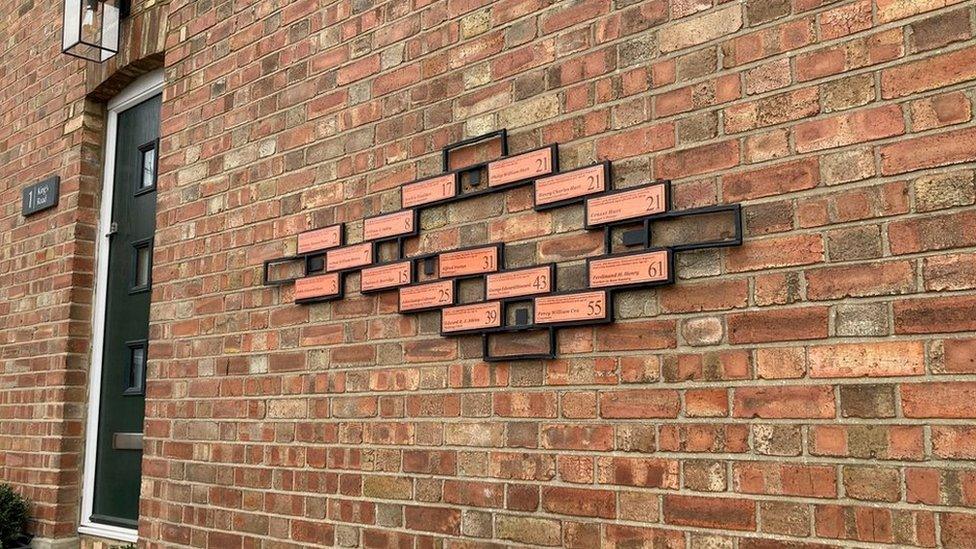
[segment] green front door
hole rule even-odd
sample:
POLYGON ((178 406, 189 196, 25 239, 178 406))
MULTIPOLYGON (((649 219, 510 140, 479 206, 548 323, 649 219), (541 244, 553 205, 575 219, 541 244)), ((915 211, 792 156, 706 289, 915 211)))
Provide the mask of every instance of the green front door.
POLYGON ((156 204, 156 175, 161 97, 157 96, 118 114, 108 269, 101 382, 92 522, 135 528, 137 524, 141 477, 142 437, 145 406, 145 387, 151 281, 156 204))

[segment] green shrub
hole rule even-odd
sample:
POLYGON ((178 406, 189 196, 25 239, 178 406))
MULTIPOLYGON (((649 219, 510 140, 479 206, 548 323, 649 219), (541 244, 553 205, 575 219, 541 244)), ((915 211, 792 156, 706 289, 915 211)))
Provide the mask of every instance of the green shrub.
POLYGON ((0 549, 14 546, 15 542, 24 534, 29 518, 27 500, 6 484, 0 484, 0 549))

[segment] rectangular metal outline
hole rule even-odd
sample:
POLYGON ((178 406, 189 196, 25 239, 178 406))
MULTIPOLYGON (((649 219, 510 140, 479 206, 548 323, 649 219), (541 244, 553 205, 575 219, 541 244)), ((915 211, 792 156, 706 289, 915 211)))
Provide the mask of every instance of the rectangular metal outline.
POLYGON ((648 247, 640 250, 609 254, 598 256, 587 257, 585 262, 584 275, 588 289, 595 290, 607 290, 611 292, 618 290, 637 288, 645 288, 670 285, 675 283, 675 253, 673 249, 668 247, 648 247), (620 285, 600 287, 590 287, 590 266, 591 262, 604 259, 624 257, 659 251, 665 251, 667 255, 668 278, 662 281, 644 282, 620 285))
POLYGON ((380 263, 372 264, 368 266, 360 268, 360 293, 364 295, 374 294, 393 290, 397 290, 402 287, 413 285, 415 276, 412 260, 408 259, 399 259, 380 263), (366 269, 381 267, 398 264, 401 263, 408 263, 408 272, 411 280, 407 283, 375 289, 367 290, 362 289, 362 279, 363 271, 366 269))
MULTIPOLYGON (((649 225, 658 220, 673 219, 727 212, 732 212, 735 234, 731 239, 707 241, 698 243, 666 246, 675 252, 689 251, 703 249, 740 246, 743 242, 743 224, 741 203, 709 206, 667 212, 646 218, 649 225)), ((650 232, 647 239, 650 240, 650 232)))
MULTIPOLYGON (((506 327, 503 319, 505 304, 500 300, 485 300, 466 303, 456 303, 453 305, 440 307, 441 315, 439 325, 439 332, 442 337, 447 337, 477 334, 481 334, 498 330, 506 327), (488 327, 446 332, 443 329, 443 309, 450 307, 458 307, 491 304, 498 303, 499 307, 499 326, 495 327, 488 327)), ((455 292, 455 298, 458 296, 455 292)))
POLYGON ((412 314, 433 311, 438 311, 445 307, 458 305, 459 283, 460 279, 434 279, 421 282, 416 282, 406 285, 398 287, 397 302, 397 314, 412 314), (402 310, 398 292, 404 288, 444 282, 449 282, 452 286, 452 298, 451 303, 442 305, 414 309, 402 310))
MULTIPOLYGON (((118 54, 119 48, 121 41, 121 24, 123 19, 121 9, 121 1, 113 6, 117 13, 117 24, 119 28, 117 33, 115 49, 90 43, 81 38, 84 25, 84 18, 82 13, 79 13, 79 22, 78 41, 66 47, 63 45, 63 29, 62 32, 62 53, 80 59, 91 62, 102 63, 118 54), (74 53, 70 51, 79 45, 82 45, 94 48, 99 52, 99 58, 97 59, 74 53), (112 54, 102 60, 101 52, 107 52, 112 54)), ((104 13, 103 11, 101 22, 102 29, 99 31, 104 32, 104 13)), ((103 10, 105 2, 102 0, 97 1, 102 4, 103 10)), ((62 26, 64 23, 64 17, 62 17, 62 26)))
MULTIPOLYGON (((353 244, 346 244, 342 246, 332 248, 326 251, 334 251, 346 247, 359 246, 367 243, 370 247, 370 262, 365 265, 361 265, 342 269, 332 270, 328 270, 327 257, 324 258, 322 273, 332 273, 336 272, 341 273, 345 273, 354 272, 373 265, 376 260, 376 242, 370 241, 366 241, 353 244)), ((306 260, 306 272, 308 272, 308 261, 317 255, 326 256, 325 252, 317 254, 305 256, 306 260)))
POLYGON ((401 192, 400 197, 400 202, 401 210, 411 208, 418 210, 443 204, 449 203, 457 198, 460 193, 460 184, 459 171, 449 171, 444 173, 433 175, 420 179, 411 181, 400 187, 401 192), (444 176, 452 176, 453 180, 454 194, 450 197, 420 204, 413 206, 405 206, 403 202, 403 187, 424 182, 444 176))
POLYGON ((132 251, 130 264, 132 271, 128 291, 129 295, 148 292, 152 290, 152 268, 154 252, 154 237, 150 237, 131 242, 130 245, 132 251), (138 275, 138 254, 140 248, 148 248, 149 252, 149 270, 147 276, 147 283, 143 285, 137 285, 136 282, 138 275))
POLYGON ((299 278, 303 278, 309 275, 307 267, 307 256, 303 255, 296 255, 278 258, 268 259, 263 262, 263 274, 262 272, 263 285, 268 286, 283 286, 292 283, 299 278), (292 261, 301 261, 303 268, 302 275, 278 280, 269 280, 270 267, 275 264, 290 262, 292 261))
MULTIPOLYGON (((436 280, 444 280, 453 279, 462 280, 484 276, 486 274, 497 272, 502 269, 505 263, 503 242, 497 242, 472 246, 449 250, 439 251, 412 257, 410 260, 414 261, 415 270, 425 260, 433 258, 438 258, 437 267, 437 277, 423 282, 432 282, 436 280), (475 250, 489 247, 496 247, 498 250, 498 268, 494 271, 455 276, 445 277, 440 277, 440 262, 439 257, 441 254, 475 250)), ((413 275, 417 279, 416 274, 416 270, 413 275)))
POLYGON ((481 141, 485 141, 497 137, 501 139, 502 157, 508 156, 508 141, 507 128, 497 130, 462 140, 445 146, 442 150, 442 172, 459 171, 469 169, 470 165, 456 170, 450 170, 450 152, 454 150, 473 145, 481 141))
MULTIPOLYGON (((612 178, 612 163, 608 160, 604 161, 563 172, 556 172, 547 177, 572 173, 578 171, 586 170, 600 165, 604 166, 605 190, 559 201, 539 205, 536 201, 536 193, 534 184, 532 194, 533 208, 536 211, 544 211, 572 204, 585 202, 586 198, 596 196, 608 192, 613 191, 612 178)), ((537 181, 533 180, 533 184, 537 181)))
POLYGON ((138 147, 139 152, 142 153, 140 159, 140 176, 137 181, 133 196, 138 196, 155 191, 157 187, 159 163, 159 144, 160 140, 157 138, 138 147), (154 157, 154 168, 151 185, 147 187, 140 187, 142 174, 142 170, 144 166, 145 153, 152 150, 154 157))
MULTIPOLYGON (((488 300, 487 289, 488 275, 497 275, 522 271, 547 267, 549 268, 550 276, 550 288, 558 288, 556 278, 558 269, 556 262, 551 262, 532 266, 508 269, 501 269, 495 272, 481 274, 484 278, 484 291, 485 299, 488 300)), ((541 292, 533 294, 527 294, 519 296, 503 297, 494 298, 489 300, 503 300, 501 301, 530 299, 535 296, 550 294, 551 292, 541 292)))
POLYGON ((148 339, 144 338, 143 339, 131 340, 124 343, 129 351, 129 355, 126 368, 123 373, 123 389, 122 396, 138 396, 145 395, 146 385, 148 358, 148 339), (137 348, 143 348, 143 357, 141 366, 142 370, 142 379, 139 388, 132 385, 131 373, 132 357, 132 351, 137 348))
POLYGON ((557 358, 558 346, 557 336, 558 328, 553 326, 536 327, 529 325, 527 326, 507 327, 489 332, 482 333, 482 357, 485 362, 503 362, 527 360, 545 360, 557 358), (521 332, 526 331, 549 331, 549 339, 550 353, 525 354, 500 356, 493 356, 490 352, 490 337, 504 333, 521 332))
POLYGON ((487 166, 501 161, 547 149, 551 149, 551 156, 552 160, 550 173, 540 176, 534 176, 502 184, 494 187, 490 185, 490 174, 485 182, 486 190, 495 191, 512 188, 534 182, 539 177, 545 177, 559 173, 559 166, 558 143, 552 143, 536 148, 505 156, 483 164, 487 166))
POLYGON ((605 318, 596 320, 583 320, 540 324, 535 322, 535 298, 533 298, 533 323, 529 326, 544 327, 563 327, 586 326, 606 324, 612 323, 614 314, 613 299, 613 292, 606 288, 586 288, 586 289, 555 292, 536 297, 549 297, 563 295, 579 294, 598 291, 604 291, 607 297, 606 302, 607 304, 605 318))
POLYGON ((368 217, 363 219, 363 240, 361 243, 371 242, 375 244, 390 242, 409 237, 416 236, 419 234, 419 208, 416 207, 412 208, 402 208, 395 211, 368 217), (375 239, 365 239, 365 222, 371 219, 399 214, 405 211, 412 211, 413 227, 412 231, 375 239))
POLYGON ((296 236, 296 251, 297 249, 297 238, 302 234, 337 227, 339 228, 339 243, 338 245, 325 248, 317 249, 306 252, 296 252, 296 256, 301 257, 321 254, 330 249, 341 247, 346 245, 346 238, 345 223, 334 223, 320 228, 303 231, 296 236))
MULTIPOLYGON (((338 294, 332 295, 297 299, 293 300, 295 304, 304 304, 328 302, 344 298, 345 294, 345 272, 325 272, 311 276, 323 276, 331 274, 338 274, 338 294)), ((299 277, 303 279, 308 277, 299 277)))
POLYGON ((590 230, 628 224, 633 224, 652 217, 663 215, 671 211, 672 205, 672 185, 670 180, 657 180, 645 184, 619 189, 614 189, 589 196, 583 202, 584 209, 583 214, 583 229, 590 230), (645 215, 632 218, 597 224, 589 224, 588 219, 588 200, 592 199, 605 197, 650 187, 657 185, 664 185, 664 212, 657 214, 645 215))

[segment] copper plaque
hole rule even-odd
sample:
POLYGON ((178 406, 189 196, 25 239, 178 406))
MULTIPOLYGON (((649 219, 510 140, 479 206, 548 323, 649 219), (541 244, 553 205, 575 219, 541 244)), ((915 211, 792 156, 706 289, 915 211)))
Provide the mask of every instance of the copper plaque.
POLYGON ((609 223, 661 213, 665 212, 665 184, 656 184, 645 187, 619 192, 604 196, 587 199, 586 208, 587 217, 586 222, 588 226, 609 223))
POLYGON ((536 205, 542 205, 555 203, 576 198, 606 190, 606 167, 601 164, 548 177, 537 179, 534 187, 536 205))
POLYGON ((550 174, 553 169, 552 147, 545 148, 492 162, 488 164, 488 187, 495 187, 550 174))
POLYGON ((588 282, 590 287, 596 288, 601 287, 620 286, 665 281, 669 279, 668 253, 665 249, 651 252, 634 254, 624 256, 593 259, 589 264, 588 282))
POLYGON ((364 243, 327 251, 326 254, 326 271, 339 271, 364 266, 370 264, 372 260, 372 244, 368 243, 364 243))
POLYGON ((341 244, 341 225, 333 225, 328 227, 301 233, 298 235, 297 254, 305 254, 337 247, 341 244))
POLYGON ((501 305, 499 301, 489 303, 480 303, 446 308, 442 310, 442 332, 446 333, 467 331, 498 327, 501 325, 501 305))
POLYGON ((455 174, 449 174, 404 185, 401 190, 401 203, 403 208, 408 208, 431 203, 456 196, 455 174))
POLYGON ((397 212, 370 218, 364 220, 364 240, 375 240, 394 237, 414 233, 415 215, 414 210, 404 210, 397 212))
POLYGON ((387 265, 382 265, 363 269, 361 272, 361 291, 365 292, 391 288, 408 284, 411 282, 411 261, 404 261, 387 265))
POLYGON ((530 268, 490 274, 486 276, 486 300, 499 299, 547 293, 552 292, 552 269, 548 266, 530 268))
POLYGON ((498 247, 494 246, 443 253, 439 255, 438 266, 439 277, 451 277, 492 272, 497 271, 499 262, 498 253, 498 247))
POLYGON ((399 288, 399 310, 403 312, 421 310, 449 305, 454 303, 454 283, 450 281, 439 281, 431 283, 399 288))
POLYGON ((330 273, 321 275, 297 279, 295 282, 295 288, 294 297, 296 301, 335 296, 340 295, 340 275, 337 273, 330 273))
POLYGON ((534 315, 536 324, 547 324, 602 320, 607 318, 607 291, 599 291, 537 297, 534 301, 534 315))

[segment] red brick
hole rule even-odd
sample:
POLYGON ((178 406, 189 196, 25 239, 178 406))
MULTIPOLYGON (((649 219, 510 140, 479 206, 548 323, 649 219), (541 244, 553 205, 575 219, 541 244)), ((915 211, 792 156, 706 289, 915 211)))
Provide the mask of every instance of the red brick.
POLYGON ((769 238, 746 241, 741 248, 733 249, 727 256, 727 265, 730 272, 739 272, 761 270, 778 267, 805 265, 821 262, 824 258, 824 245, 821 235, 810 234, 769 238))
POLYGON ((835 407, 833 391, 830 386, 778 386, 774 387, 750 387, 736 388, 733 393, 733 417, 750 418, 754 417, 770 419, 811 418, 829 419, 835 417, 835 407))
POLYGON ((460 531, 461 514, 459 510, 446 508, 406 506, 404 510, 406 527, 411 529, 451 535, 458 535, 460 531))
POLYGON ((881 147, 882 173, 886 175, 900 174, 921 169, 956 164, 976 160, 976 128, 967 128, 961 130, 953 131, 909 139, 881 147))
POLYGON ((738 462, 733 467, 733 476, 736 489, 742 493, 753 494, 780 495, 820 498, 836 498, 838 493, 836 469, 832 466, 782 464, 771 462, 738 462))
POLYGON ((824 307, 806 307, 800 308, 758 311, 730 314, 727 318, 729 341, 734 344, 751 343, 761 343, 777 341, 791 341, 826 338, 828 334, 828 310, 824 307))
POLYGON ((973 514, 953 513, 945 513, 940 515, 941 535, 940 539, 943 545, 948 548, 957 549, 971 549, 976 548, 976 521, 973 514))
POLYGON ((675 143, 675 132, 673 123, 665 123, 652 126, 642 127, 598 139, 596 143, 597 158, 613 160, 646 154, 674 147, 675 143))
POLYGON ((807 283, 807 297, 811 300, 821 300, 884 295, 892 295, 912 293, 915 291, 915 273, 913 264, 908 261, 890 261, 890 262, 828 267, 807 271, 805 275, 807 283))
POLYGON ((756 198, 786 194, 816 187, 819 182, 819 163, 817 157, 805 159, 776 165, 734 174, 723 177, 723 198, 728 201, 734 202, 756 198))
POLYGON ((943 341, 944 358, 942 366, 939 372, 950 374, 969 374, 976 373, 976 339, 952 339, 943 341))
POLYGON ((899 105, 887 105, 798 124, 794 130, 794 138, 798 152, 806 152, 871 141, 903 134, 905 130, 903 115, 899 105))
POLYGON ((923 375, 925 371, 925 348, 923 342, 885 342, 883 343, 855 343, 851 344, 810 347, 808 353, 810 376, 816 378, 843 377, 874 377, 923 375))
POLYGON ((897 255, 902 254, 967 247, 976 245, 976 212, 972 211, 955 212, 892 222, 887 230, 892 253, 897 255))
POLYGON ((945 425, 932 427, 932 433, 933 453, 937 456, 945 459, 968 460, 976 459, 976 427, 968 426, 945 425))
POLYGON ((976 418, 976 382, 929 382, 923 383, 902 384, 901 389, 901 396, 903 415, 910 418, 946 418, 967 419, 976 418))
POLYGON ((668 179, 674 179, 713 172, 733 167, 739 164, 739 154, 738 141, 733 140, 704 145, 693 148, 667 153, 657 157, 655 163, 656 177, 668 179))
POLYGON ((976 296, 959 296, 946 298, 914 299, 894 303, 895 334, 911 334, 949 332, 968 332, 976 330, 976 317, 971 312, 976 309, 976 296))
POLYGON ((914 101, 910 105, 910 111, 912 119, 912 129, 917 132, 969 121, 972 115, 972 107, 971 102, 967 96, 961 92, 953 92, 945 94, 914 101))
POLYGON ((600 393, 600 407, 601 417, 609 419, 618 418, 677 418, 681 406, 677 391, 658 389, 636 389, 605 392, 600 393))
POLYGON ((616 501, 614 492, 606 490, 593 490, 559 487, 547 487, 542 489, 542 505, 545 510, 552 513, 568 515, 604 518, 614 518, 616 514, 616 501))
POLYGON ((918 92, 976 79, 976 46, 963 49, 941 55, 936 55, 917 61, 907 63, 881 71, 881 84, 882 96, 886 99, 902 97, 918 92))
POLYGON ((672 525, 747 531, 752 531, 756 529, 756 507, 754 501, 740 498, 724 498, 675 495, 667 494, 664 498, 664 521, 672 525))

